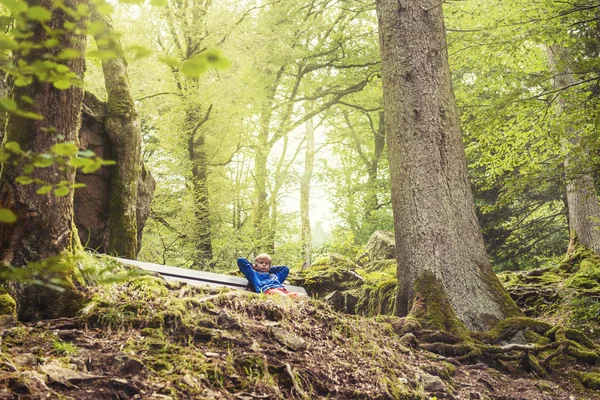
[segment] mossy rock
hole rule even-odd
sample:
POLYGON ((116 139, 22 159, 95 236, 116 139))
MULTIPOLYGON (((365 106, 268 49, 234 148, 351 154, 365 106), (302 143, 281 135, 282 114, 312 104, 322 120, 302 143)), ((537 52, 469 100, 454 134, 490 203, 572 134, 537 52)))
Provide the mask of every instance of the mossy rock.
POLYGON ((16 318, 16 314, 17 306, 16 302, 11 295, 7 293, 0 294, 0 316, 8 316, 16 318))

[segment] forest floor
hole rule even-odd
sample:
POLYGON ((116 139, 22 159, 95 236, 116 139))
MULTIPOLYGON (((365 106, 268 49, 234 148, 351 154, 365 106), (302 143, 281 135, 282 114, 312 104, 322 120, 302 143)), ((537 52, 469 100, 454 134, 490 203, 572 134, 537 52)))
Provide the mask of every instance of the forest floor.
POLYGON ((0 363, 0 399, 292 399, 495 399, 499 400, 600 399, 599 392, 585 388, 568 377, 575 371, 580 372, 588 368, 564 358, 545 380, 508 363, 494 368, 482 363, 467 364, 420 349, 413 336, 400 333, 390 318, 366 318, 335 312, 323 301, 259 295, 232 290, 203 289, 176 282, 166 282, 155 277, 144 277, 134 281, 98 288, 93 302, 76 317, 15 324, 2 329, 0 363))

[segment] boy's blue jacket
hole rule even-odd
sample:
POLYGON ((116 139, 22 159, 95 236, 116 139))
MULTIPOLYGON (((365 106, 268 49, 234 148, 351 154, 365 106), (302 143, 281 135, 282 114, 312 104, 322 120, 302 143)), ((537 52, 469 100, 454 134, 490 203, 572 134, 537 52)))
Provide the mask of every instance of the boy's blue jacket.
POLYGON ((258 293, 262 293, 268 289, 277 288, 284 288, 283 284, 289 273, 289 268, 286 266, 274 266, 270 268, 269 272, 259 272, 254 270, 251 263, 246 258, 238 258, 237 261, 238 266, 247 279, 251 288, 258 293))

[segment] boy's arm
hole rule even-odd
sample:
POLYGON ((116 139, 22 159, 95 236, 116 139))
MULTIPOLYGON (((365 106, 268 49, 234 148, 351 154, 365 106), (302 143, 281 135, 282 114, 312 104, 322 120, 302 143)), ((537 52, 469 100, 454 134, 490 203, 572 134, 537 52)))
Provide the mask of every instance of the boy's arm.
POLYGON ((287 277, 289 273, 289 268, 286 266, 274 266, 268 271, 271 273, 276 275, 279 280, 280 283, 283 284, 287 277))
POLYGON ((252 268, 252 265, 247 259, 243 258, 238 258, 237 260, 237 264, 239 269, 244 275, 248 281, 251 287, 255 292, 257 287, 256 282, 256 277, 252 268))

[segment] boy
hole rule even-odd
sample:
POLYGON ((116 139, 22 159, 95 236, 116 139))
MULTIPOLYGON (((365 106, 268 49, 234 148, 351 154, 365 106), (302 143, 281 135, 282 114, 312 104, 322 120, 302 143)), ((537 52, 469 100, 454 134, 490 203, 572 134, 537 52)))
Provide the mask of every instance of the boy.
POLYGON ((252 290, 258 293, 285 295, 297 298, 297 294, 289 292, 284 288, 283 284, 289 273, 289 268, 286 266, 277 266, 271 267, 271 257, 267 254, 259 254, 255 259, 255 263, 251 264, 246 258, 238 258, 237 263, 239 268, 247 279, 252 290))

